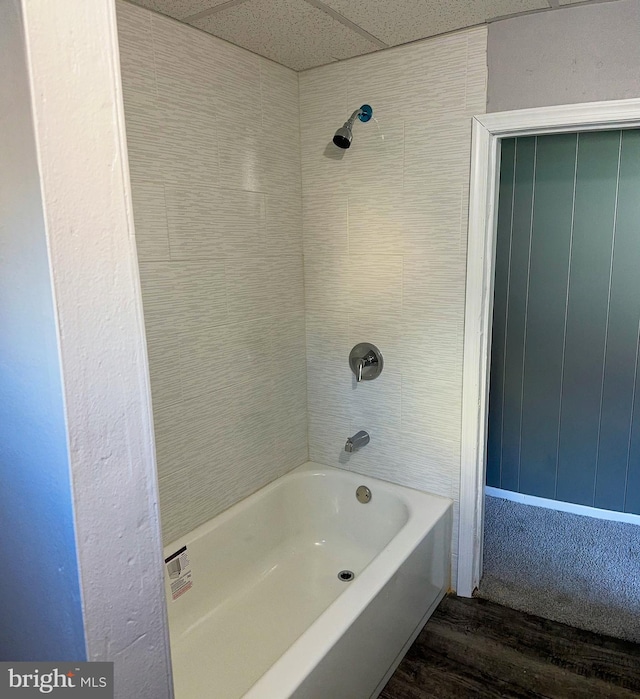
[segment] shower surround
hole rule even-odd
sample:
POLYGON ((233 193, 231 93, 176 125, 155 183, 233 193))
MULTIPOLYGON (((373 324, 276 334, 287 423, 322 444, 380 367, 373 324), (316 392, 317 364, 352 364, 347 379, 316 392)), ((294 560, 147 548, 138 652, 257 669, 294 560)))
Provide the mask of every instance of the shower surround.
POLYGON ((462 355, 471 115, 486 111, 486 30, 485 26, 298 73, 149 11, 118 2, 120 42, 134 208, 151 370, 164 541, 172 541, 307 459, 348 469, 454 499, 452 551, 456 552, 460 458, 462 355), (386 368, 378 380, 356 386, 347 364, 350 347, 365 340, 381 349, 386 368), (332 135, 354 108, 370 103, 377 119, 358 129, 351 149, 342 152, 331 144, 332 135), (371 433, 371 444, 349 456, 343 450, 346 438, 362 428, 371 433))
POLYGON ((486 110, 486 27, 481 27, 321 67, 300 74, 300 100, 310 459, 452 498, 455 502, 452 581, 455 588, 460 460, 463 335, 471 117, 486 110), (378 346, 384 358, 384 370, 377 380, 356 384, 347 362, 351 347, 364 340, 378 346), (326 147, 346 116, 363 103, 372 105, 375 121, 358 125, 348 152, 326 147), (370 433, 371 441, 363 450, 348 455, 343 452, 345 438, 363 428, 370 433))
POLYGON ((163 535, 166 544, 308 459, 300 168, 298 129, 298 78, 294 72, 213 37, 136 6, 119 2, 117 8, 133 204, 151 377, 163 535))

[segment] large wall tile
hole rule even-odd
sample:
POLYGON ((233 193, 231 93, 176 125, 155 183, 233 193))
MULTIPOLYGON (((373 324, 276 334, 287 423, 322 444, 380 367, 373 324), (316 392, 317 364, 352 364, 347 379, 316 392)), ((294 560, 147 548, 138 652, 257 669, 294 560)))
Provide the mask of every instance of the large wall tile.
POLYGON ((306 310, 306 340, 307 344, 306 353, 309 367, 321 366, 325 360, 338 364, 342 362, 346 365, 352 345, 350 341, 351 326, 348 321, 348 316, 339 312, 327 312, 320 310, 306 310))
POLYGON ((141 181, 162 181, 164 174, 161 160, 158 156, 161 145, 159 134, 159 119, 156 100, 153 96, 145 92, 139 92, 132 89, 124 89, 124 102, 126 114, 125 123, 130 176, 132 180, 141 181))
MULTIPOLYGON (((366 103, 373 107, 373 115, 383 124, 392 119, 403 119, 406 107, 410 104, 411 96, 407 91, 406 51, 402 49, 393 49, 383 52, 376 52, 351 60, 348 65, 347 95, 349 104, 355 109, 366 103)), ((375 121, 364 126, 360 125, 356 127, 358 130, 371 129, 377 130, 375 121)))
POLYGON ((177 303, 178 291, 178 270, 169 262, 150 262, 140 261, 140 274, 145 324, 147 332, 156 331, 160 334, 178 337, 181 327, 181 314, 177 303))
POLYGON ((458 177, 448 176, 434 179, 427 194, 423 185, 406 186, 402 198, 403 215, 402 226, 402 247, 404 254, 408 256, 429 254, 431 257, 444 254, 445 258, 461 251, 462 210, 468 207, 468 192, 457 184, 458 177))
POLYGON ((346 265, 344 256, 304 256, 305 306, 306 310, 330 312, 341 311, 348 313, 350 307, 349 296, 349 271, 346 265))
POLYGON ((146 334, 151 390, 153 405, 159 407, 172 405, 181 401, 183 394, 183 384, 181 380, 181 373, 180 354, 182 343, 179 333, 173 328, 168 329, 161 324, 155 324, 147 323, 146 334))
POLYGON ((403 213, 402 209, 403 201, 402 196, 395 193, 386 191, 382 193, 363 188, 363 191, 348 195, 348 231, 349 253, 354 259, 361 255, 371 254, 384 255, 397 255, 402 241, 403 224, 402 219, 403 213))
POLYGON ((127 90, 148 94, 154 97, 156 93, 155 72, 149 68, 154 65, 154 56, 151 14, 143 9, 131 3, 119 3, 117 10, 118 38, 120 49, 120 60, 122 73, 125 78, 123 86, 127 90))
POLYGON ((247 121, 232 119, 228 120, 219 119, 217 123, 218 147, 220 166, 220 181, 226 186, 246 191, 261 192, 265 191, 265 181, 267 174, 267 169, 263 154, 262 140, 264 136, 261 121, 255 118, 247 121))
POLYGON ((362 426, 358 429, 372 429, 376 427, 397 430, 401 430, 401 373, 387 367, 376 380, 357 383, 352 378, 352 387, 350 405, 350 412, 352 421, 362 426))
POLYGON ((182 185, 167 183, 166 188, 166 211, 172 259, 177 260, 222 258, 224 230, 214 224, 215 208, 208 189, 202 185, 189 187, 182 185))
MULTIPOLYGON (((309 434, 309 459, 316 463, 339 467, 345 463, 347 455, 344 450, 346 439, 354 433, 350 431, 349 418, 346 414, 339 416, 328 413, 321 409, 315 410, 310 403, 308 414, 309 434)), ((309 384, 309 392, 313 389, 309 384)))
MULTIPOLYGON (((402 424, 404 430, 429 438, 443 437, 453 440, 460 439, 461 401, 461 374, 450 376, 402 376, 402 424)), ((448 465, 453 470, 459 471, 459 463, 448 465)))
MULTIPOLYGON (((366 429, 370 435, 370 443, 357 452, 349 453, 344 452, 344 438, 341 445, 342 450, 335 465, 348 470, 403 485, 409 485, 403 475, 403 466, 401 444, 401 434, 395 430, 377 426, 366 429)), ((364 428, 359 421, 353 420, 347 437, 364 428)))
POLYGON ((192 529, 192 516, 190 506, 190 494, 189 489, 190 483, 189 474, 183 469, 170 471, 166 476, 160 477, 158 481, 159 491, 159 502, 162 521, 162 531, 164 544, 168 545, 187 533, 192 529))
POLYGON ((225 293, 225 267, 223 262, 206 260, 204 261, 190 261, 171 263, 176 270, 177 284, 177 290, 176 307, 180 315, 181 325, 185 330, 192 330, 202 327, 223 325, 231 314, 231 308, 227 313, 227 301, 225 293))
POLYGON ((444 177, 457 179, 455 184, 459 185, 466 173, 468 179, 470 163, 471 121, 463 112, 456 112, 413 123, 407 123, 405 138, 405 182, 408 187, 422 187, 425 194, 444 177))
POLYGON ((341 62, 335 65, 318 68, 302 73, 299 78, 300 102, 301 166, 303 191, 307 193, 322 191, 337 193, 345 191, 348 174, 342 162, 346 152, 334 146, 332 140, 335 132, 359 105, 353 106, 349 104, 347 93, 347 64, 341 62))
POLYGON ((275 444, 275 461, 278 466, 277 471, 279 471, 278 475, 282 475, 309 459, 308 430, 308 424, 306 412, 305 410, 295 422, 288 421, 284 424, 278 424, 276 430, 277 434, 275 444))
POLYGON ((344 423, 344 430, 349 423, 351 406, 352 382, 353 376, 346 362, 326 362, 324 364, 307 366, 307 379, 309 407, 310 412, 331 416, 341 419, 344 423))
MULTIPOLYGON (((464 109, 467 85, 466 81, 467 71, 475 66, 468 65, 467 48, 467 38, 470 30, 463 31, 415 43, 411 50, 406 51, 406 108, 415 114, 414 123, 421 123, 433 117, 442 116, 464 109)), ((485 53, 474 55, 475 62, 486 64, 486 43, 485 53)))
POLYGON ((167 185, 167 212, 172 259, 220 259, 225 257, 264 256, 266 251, 266 211, 264 195, 252 192, 199 186, 190 188, 167 185))
MULTIPOLYGON (((334 65, 324 66, 299 73, 299 107, 301 132, 305 135, 305 141, 311 134, 310 127, 324 119, 338 119, 344 122, 357 107, 353 107, 349 112, 348 91, 348 82, 347 78, 352 62, 340 62, 334 65)), ((334 129, 342 126, 340 122, 334 129)))
POLYGON ((405 256, 403 274, 403 317, 408 320, 428 321, 442 319, 452 323, 461 322, 464 316, 464 302, 466 269, 464 260, 457 250, 446 259, 437 249, 433 255, 413 256, 405 256))
POLYGON ((219 160, 216 122, 209 113, 191 108, 185 108, 168 103, 158 108, 160 147, 157 154, 166 180, 186 184, 193 183, 201 187, 213 187, 219 183, 219 160))
POLYGON ((270 313, 276 315, 304 311, 304 273, 302 256, 283 256, 270 259, 271 290, 270 313))
MULTIPOLYGON (((261 79, 261 65, 269 62, 260 57, 232 44, 222 41, 209 42, 207 44, 207 55, 213 66, 211 77, 214 87, 214 102, 217 116, 228 123, 233 120, 240 124, 244 121, 259 120, 262 90, 261 79)), ((265 90, 270 87, 267 80, 265 90)), ((201 32, 195 32, 199 37, 201 32)))
POLYGON ((185 397, 192 398, 232 384, 236 375, 232 353, 232 348, 234 348, 232 326, 206 327, 194 327, 181 334, 178 350, 180 382, 185 397))
POLYGON ((231 397, 231 423, 228 435, 233 445, 233 453, 234 469, 243 474, 242 488, 246 494, 269 482, 269 473, 275 462, 275 428, 277 424, 273 410, 273 382, 271 377, 263 377, 257 380, 247 381, 234 387, 231 397))
POLYGON ((487 27, 483 26, 467 32, 467 74, 465 108, 466 112, 470 115, 479 115, 486 113, 487 97, 487 86, 488 70, 486 58, 487 46, 487 27))
POLYGON ((155 421, 163 536, 167 544, 308 458, 301 180, 297 73, 177 22, 118 2, 122 71, 136 235, 139 256, 155 421))
POLYGON ((261 154, 265 170, 263 185, 263 191, 268 193, 287 192, 301 192, 301 186, 299 166, 297 161, 300 145, 299 132, 295 125, 291 126, 285 121, 285 125, 276 123, 265 123, 263 126, 261 142, 261 154))
POLYGON ((165 192, 163 183, 149 180, 132 181, 132 202, 135 225, 135 232, 138 257, 140 261, 167 260, 170 259, 165 192))
POLYGON ((332 141, 335 132, 348 118, 348 114, 335 120, 326 117, 316 122, 310 123, 307 129, 308 133, 301 132, 301 144, 302 162, 301 166, 303 189, 304 193, 320 193, 341 194, 347 191, 349 174, 343 161, 347 157, 348 151, 336 147, 332 141))
POLYGON ((251 192, 228 190, 220 190, 212 195, 216 210, 214 220, 216 225, 223 233, 223 249, 226 257, 264 256, 267 251, 266 246, 266 205, 264 195, 251 192))
MULTIPOLYGON (((404 366, 401 362, 403 357, 401 353, 404 341, 402 334, 402 320, 400 316, 395 314, 384 314, 379 312, 373 303, 368 309, 358 309, 349 313, 348 320, 348 351, 359 342, 370 342, 376 346, 382 354, 385 368, 397 373, 404 366)), ((348 355, 346 353, 343 358, 346 361, 348 355)), ((344 319, 342 318, 342 324, 344 327, 344 319)))
POLYGON ((349 258, 349 287, 350 311, 354 313, 363 312, 369 312, 373 307, 379 314, 400 314, 402 309, 403 261, 401 255, 387 256, 373 254, 354 255, 349 258))
POLYGON ((349 248, 349 230, 348 226, 349 208, 347 193, 329 194, 310 191, 303 196, 303 215, 304 225, 303 230, 304 252, 306 256, 320 258, 326 255, 347 255, 349 248))
MULTIPOLYGON (((478 28, 423 41, 303 73, 300 77, 300 102, 307 341, 310 458, 325 463, 457 499, 459 492, 463 334, 470 157, 471 115, 482 112, 486 90, 486 28, 478 28), (378 345, 385 359, 385 370, 376 381, 356 385, 346 363, 350 347, 365 340, 378 345), (370 103, 379 122, 355 123, 352 147, 342 153, 326 145, 336 128, 362 103, 370 103), (371 443, 355 454, 344 453, 344 439, 361 428, 370 431, 371 443), (344 248, 345 193, 348 249, 344 248)), ((452 541, 453 567, 457 566, 457 541, 452 541)))
MULTIPOLYGON (((132 65, 134 44, 129 43, 130 84, 123 69, 132 173, 148 190, 139 194, 140 250, 147 249, 142 275, 146 322, 157 348, 154 402, 162 435, 163 472, 160 480, 165 537, 174 538, 307 458, 314 460, 457 498, 459 493, 462 350, 471 114, 482 112, 486 83, 486 29, 473 29, 296 74, 168 19, 149 15, 156 66, 132 65), (375 342, 385 355, 385 370, 378 381, 357 385, 347 363, 350 348, 361 340, 375 342), (353 147, 343 152, 331 143, 334 132, 364 102, 372 104, 378 122, 355 123, 353 147), (359 453, 346 455, 344 440, 359 429, 369 429, 373 441, 359 453), (153 182, 166 183, 168 258, 162 240, 161 197, 153 182), (171 117, 164 129, 177 128, 164 147, 159 138, 163 112, 185 115, 182 139, 179 118, 171 117), (186 461, 181 467, 171 436, 183 420, 192 424, 182 432, 186 461), (178 360, 162 365, 160 359, 173 354, 168 341, 179 344, 178 360), (193 517, 175 509, 192 501, 193 517)), ((148 55, 149 27, 139 9, 129 25, 127 43, 139 28, 148 55)))
POLYGON ((302 255, 303 249, 301 232, 302 228, 302 213, 301 198, 299 193, 278 192, 278 193, 266 195, 266 239, 267 253, 274 255, 302 255))
POLYGON ((154 419, 157 466, 159 478, 170 477, 172 473, 182 470, 185 466, 185 448, 183 424, 184 412, 181 402, 171 404, 167 403, 158 404, 154 400, 154 419))
POLYGON ((228 379, 225 385, 235 385, 245 382, 256 381, 265 375, 273 375, 270 370, 273 354, 272 327, 273 319, 263 318, 254 320, 247 320, 225 326, 224 330, 228 379))
POLYGON ((148 70, 155 70, 158 100, 161 105, 171 104, 180 108, 194 110, 216 115, 216 97, 215 82, 216 68, 211 39, 183 24, 162 16, 151 14, 155 62, 153 66, 148 66, 148 70))
POLYGON ((287 124, 297 132, 299 132, 299 121, 298 117, 299 109, 298 75, 292 71, 276 63, 268 61, 261 61, 259 66, 260 70, 262 115, 264 124, 280 128, 287 124))
POLYGON ((273 295, 272 290, 272 261, 264 258, 232 258, 225 261, 225 271, 226 295, 228 306, 228 316, 230 322, 237 322, 242 320, 259 319, 269 315, 271 311, 273 295))
POLYGON ((389 196, 395 193, 399 196, 402 192, 405 167, 404 123, 400 117, 389 117, 383 120, 362 123, 356 120, 353 129, 353 143, 340 163, 347 172, 347 190, 350 195, 373 192, 389 196))

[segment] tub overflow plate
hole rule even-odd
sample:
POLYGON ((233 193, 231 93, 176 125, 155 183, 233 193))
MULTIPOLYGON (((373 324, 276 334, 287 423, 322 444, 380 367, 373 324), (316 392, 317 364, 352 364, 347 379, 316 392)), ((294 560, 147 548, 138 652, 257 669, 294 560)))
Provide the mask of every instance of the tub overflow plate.
POLYGON ((359 502, 365 504, 369 503, 372 497, 371 491, 367 486, 362 485, 357 488, 356 493, 356 497, 359 502))

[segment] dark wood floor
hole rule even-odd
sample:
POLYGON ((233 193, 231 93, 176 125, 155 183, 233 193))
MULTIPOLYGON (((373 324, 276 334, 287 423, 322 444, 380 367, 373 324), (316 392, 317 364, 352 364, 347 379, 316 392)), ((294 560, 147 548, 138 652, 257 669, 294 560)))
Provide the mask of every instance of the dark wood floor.
POLYGON ((569 699, 628 699, 640 697, 640 645, 598 635, 510 609, 485 600, 460 598, 453 596, 444 599, 413 645, 381 694, 379 699, 462 699, 506 697, 528 699, 538 698, 569 699))

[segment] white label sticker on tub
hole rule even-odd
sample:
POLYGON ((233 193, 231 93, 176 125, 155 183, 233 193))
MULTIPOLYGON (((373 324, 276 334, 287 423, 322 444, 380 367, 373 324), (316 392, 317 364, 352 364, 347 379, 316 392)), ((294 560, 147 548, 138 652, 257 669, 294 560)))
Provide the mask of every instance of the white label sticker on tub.
POLYGON ((164 560, 170 582, 172 598, 173 601, 190 590, 193 584, 191 567, 187 553, 187 547, 185 546, 164 560))

